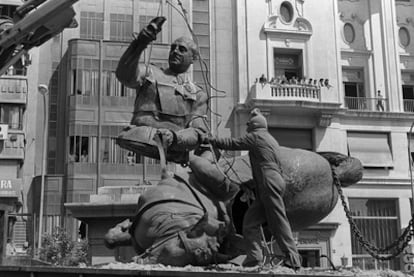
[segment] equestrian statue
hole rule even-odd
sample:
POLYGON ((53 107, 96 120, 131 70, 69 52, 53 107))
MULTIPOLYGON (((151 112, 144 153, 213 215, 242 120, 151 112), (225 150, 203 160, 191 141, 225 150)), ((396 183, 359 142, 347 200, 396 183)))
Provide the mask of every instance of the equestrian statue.
MULTIPOLYGON (((138 211, 135 217, 123 221, 108 231, 105 237, 105 244, 110 248, 129 245, 133 247, 138 255, 147 262, 178 266, 193 265, 207 265, 215 263, 224 263, 244 252, 243 238, 236 233, 231 214, 231 204, 240 190, 248 192, 255 189, 257 185, 253 177, 251 161, 247 155, 229 158, 220 157, 220 153, 211 141, 206 118, 209 97, 205 91, 190 80, 187 72, 190 66, 199 56, 197 46, 191 39, 184 37, 179 38, 173 42, 170 49, 167 68, 161 68, 152 64, 140 64, 141 55, 148 45, 155 39, 166 19, 162 17, 155 17, 138 35, 131 43, 120 59, 116 73, 121 83, 137 90, 134 113, 130 124, 119 136, 117 142, 120 146, 136 153, 161 160, 162 170, 161 181, 156 185, 151 186, 140 195, 138 202, 138 211), (173 174, 167 171, 165 165, 167 161, 186 165, 189 170, 173 174)), ((346 186, 356 183, 362 178, 362 166, 359 160, 339 153, 331 152, 317 153, 300 149, 295 149, 279 146, 277 150, 277 157, 281 175, 285 184, 283 199, 287 218, 293 231, 297 231, 317 223, 331 212, 337 203, 338 195, 335 184, 346 186)))

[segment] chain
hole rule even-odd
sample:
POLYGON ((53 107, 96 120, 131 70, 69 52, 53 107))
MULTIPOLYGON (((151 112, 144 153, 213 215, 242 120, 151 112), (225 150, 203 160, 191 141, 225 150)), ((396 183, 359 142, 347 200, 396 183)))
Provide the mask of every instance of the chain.
POLYGON ((393 242, 389 245, 383 248, 379 248, 366 240, 352 217, 351 212, 345 200, 345 197, 342 190, 339 178, 334 171, 332 171, 334 180, 334 183, 337 188, 344 210, 352 231, 361 246, 375 259, 384 261, 393 259, 402 253, 409 243, 414 235, 413 222, 414 213, 407 226, 399 237, 393 242))

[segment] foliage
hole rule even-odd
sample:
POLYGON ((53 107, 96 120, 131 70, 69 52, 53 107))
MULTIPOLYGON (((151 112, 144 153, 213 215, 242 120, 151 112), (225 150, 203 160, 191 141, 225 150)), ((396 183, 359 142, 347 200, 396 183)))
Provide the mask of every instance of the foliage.
POLYGON ((81 264, 87 264, 88 262, 87 256, 88 250, 88 242, 85 240, 78 242, 72 241, 65 230, 58 226, 52 234, 47 234, 43 235, 42 240, 42 246, 39 251, 39 255, 40 259, 50 263, 54 265, 71 266, 77 266, 81 264))

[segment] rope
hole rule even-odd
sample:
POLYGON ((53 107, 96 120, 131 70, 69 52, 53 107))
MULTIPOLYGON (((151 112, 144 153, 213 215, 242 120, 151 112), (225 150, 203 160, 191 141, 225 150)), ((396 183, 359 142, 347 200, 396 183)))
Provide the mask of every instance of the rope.
MULTIPOLYGON (((145 76, 148 77, 150 61, 151 59, 153 45, 153 41, 151 41, 149 50, 148 59, 146 65, 146 71, 145 76)), ((157 12, 157 18, 160 14, 161 10, 162 0, 160 0, 157 12)))

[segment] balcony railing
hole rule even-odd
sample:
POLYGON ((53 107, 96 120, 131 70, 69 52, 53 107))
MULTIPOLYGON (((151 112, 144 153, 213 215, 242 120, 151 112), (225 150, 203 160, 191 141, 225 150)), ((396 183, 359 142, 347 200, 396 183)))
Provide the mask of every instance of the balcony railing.
POLYGON ((8 136, 9 137, 5 140, 0 141, 0 159, 18 159, 23 160, 24 158, 24 141, 25 137, 23 133, 14 133, 9 131, 8 136))
POLYGON ((356 97, 346 97, 344 98, 345 102, 345 107, 349 109, 355 110, 376 111, 389 111, 388 104, 388 99, 380 98, 376 98, 356 97), (382 102, 382 105, 379 104, 382 102))
MULTIPOLYGON (((132 175, 137 176, 137 178, 143 174, 143 165, 141 164, 127 165, 129 164, 117 164, 101 163, 101 173, 109 175, 113 174, 118 175, 132 175)), ((68 175, 72 176, 75 175, 92 175, 96 174, 97 164, 95 163, 90 163, 72 162, 68 164, 68 175)), ((160 164, 146 164, 146 172, 147 176, 151 176, 158 177, 160 176, 161 168, 160 164)))
MULTIPOLYGON (((115 107, 113 106, 120 107, 125 107, 129 106, 132 107, 134 106, 135 96, 102 96, 102 105, 104 106, 115 107)), ((70 98, 70 104, 71 106, 78 105, 83 105, 98 106, 98 96, 96 95, 71 95, 70 98)))
POLYGON ((271 96, 273 97, 284 98, 299 98, 312 99, 319 100, 320 98, 320 88, 316 87, 312 87, 304 85, 298 85, 289 84, 285 85, 271 85, 271 96))
POLYGON ((305 85, 297 84, 271 84, 267 83, 265 84, 256 83, 252 88, 251 92, 249 96, 250 99, 265 100, 303 100, 315 102, 321 102, 321 88, 316 86, 305 85))
POLYGON ((94 95, 95 96, 85 95, 71 95, 69 98, 71 108, 72 107, 78 105, 86 105, 97 106, 98 104, 98 96, 94 95))
POLYGON ((414 99, 404 99, 403 101, 404 107, 404 111, 407 112, 414 112, 414 99))

